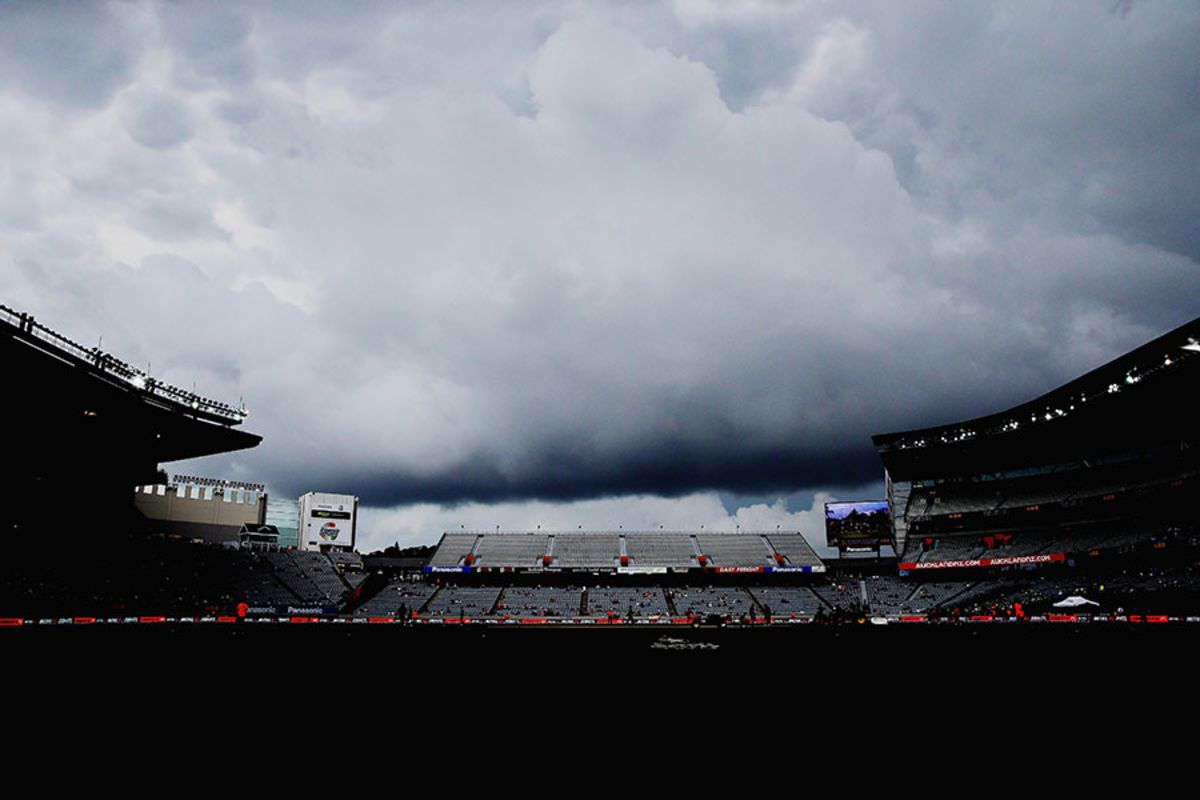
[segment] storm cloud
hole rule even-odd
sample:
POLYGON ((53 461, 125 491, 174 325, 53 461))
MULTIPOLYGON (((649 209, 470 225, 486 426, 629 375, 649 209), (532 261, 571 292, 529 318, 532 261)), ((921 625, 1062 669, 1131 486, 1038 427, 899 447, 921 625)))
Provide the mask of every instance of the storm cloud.
POLYGON ((877 484, 881 470, 868 436, 994 411, 1038 394, 1198 314, 1200 291, 1200 9, 1180 3, 1059 3, 1044 7, 980 3, 679 3, 659 4, 486 4, 326 7, 149 4, 0 6, 0 298, 78 340, 103 346, 165 380, 222 400, 245 398, 261 448, 179 469, 261 480, 287 495, 314 489, 356 492, 374 509, 381 541, 431 508, 544 508, 533 501, 587 505, 608 498, 690 498, 699 520, 723 491, 767 497, 877 484))

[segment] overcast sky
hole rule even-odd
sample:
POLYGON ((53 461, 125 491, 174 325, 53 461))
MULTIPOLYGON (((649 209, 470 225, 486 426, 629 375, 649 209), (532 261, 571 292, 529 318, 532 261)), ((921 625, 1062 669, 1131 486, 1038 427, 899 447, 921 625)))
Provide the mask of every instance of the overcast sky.
POLYGON ((435 541, 443 528, 798 527, 819 544, 824 499, 880 496, 882 470, 868 436, 995 411, 1046 391, 1200 313, 1200 5, 1182 2, 678 2, 672 3, 0 4, 0 300, 89 345, 96 343, 164 380, 221 400, 245 399, 262 446, 238 455, 168 466, 171 471, 264 481, 276 492, 349 491, 363 498, 362 548, 435 541))

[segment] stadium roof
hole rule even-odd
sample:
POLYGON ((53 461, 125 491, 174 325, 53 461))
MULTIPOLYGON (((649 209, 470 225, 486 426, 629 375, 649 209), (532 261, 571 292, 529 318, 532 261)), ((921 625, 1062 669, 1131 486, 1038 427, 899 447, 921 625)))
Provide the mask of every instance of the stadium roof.
POLYGON ((137 475, 135 483, 145 483, 157 464, 257 446, 262 437, 234 428, 245 416, 244 410, 150 380, 146 374, 99 350, 89 350, 34 322, 32 318, 0 305, 0 355, 9 377, 0 406, 10 425, 19 425, 26 434, 11 454, 5 471, 34 479, 75 475, 81 478, 137 475))
POLYGON ((1064 385, 1026 403, 999 413, 946 425, 872 437, 891 477, 901 480, 992 472, 1063 462, 1156 447, 1173 446, 1194 441, 1197 433, 1196 386, 1200 386, 1200 317, 1064 385))

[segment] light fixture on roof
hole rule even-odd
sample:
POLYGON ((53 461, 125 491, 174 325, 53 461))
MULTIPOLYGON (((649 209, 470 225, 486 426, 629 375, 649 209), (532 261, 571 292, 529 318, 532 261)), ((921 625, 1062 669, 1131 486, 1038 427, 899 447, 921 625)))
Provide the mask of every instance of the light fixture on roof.
POLYGON ((139 374, 134 376, 129 382, 134 386, 139 389, 144 389, 146 385, 145 377, 139 374))
POLYGON ((1182 346, 1182 349, 1191 351, 1196 352, 1200 352, 1200 344, 1195 337, 1189 337, 1188 343, 1182 346))

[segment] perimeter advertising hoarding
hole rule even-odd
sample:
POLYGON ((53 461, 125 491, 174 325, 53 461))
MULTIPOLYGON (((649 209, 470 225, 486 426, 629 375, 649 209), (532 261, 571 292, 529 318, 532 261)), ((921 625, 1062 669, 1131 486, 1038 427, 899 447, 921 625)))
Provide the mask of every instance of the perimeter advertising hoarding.
POLYGON ((834 502, 825 504, 826 541, 829 547, 845 550, 878 550, 882 544, 892 545, 893 535, 888 503, 884 501, 855 501, 851 502, 834 502))
POLYGON ((1065 561, 1065 553, 1042 554, 975 559, 952 560, 919 562, 906 562, 899 565, 900 570, 957 569, 996 566, 1012 566, 1065 561))

